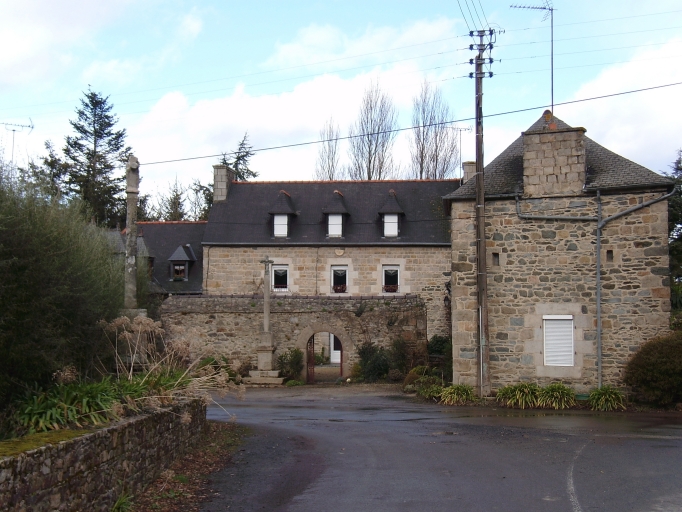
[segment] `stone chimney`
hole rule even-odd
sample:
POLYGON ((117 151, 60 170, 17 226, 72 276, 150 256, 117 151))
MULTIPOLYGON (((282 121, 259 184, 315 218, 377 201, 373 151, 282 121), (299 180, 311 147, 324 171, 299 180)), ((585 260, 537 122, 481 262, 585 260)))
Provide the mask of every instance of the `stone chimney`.
POLYGON ((476 161, 468 161, 462 163, 463 169, 463 183, 465 183, 476 176, 476 161))
POLYGON ((229 166, 222 164, 213 165, 214 173, 214 202, 226 200, 230 185, 235 179, 235 172, 229 166))
POLYGON ((542 130, 523 132, 523 173, 524 197, 568 196, 581 194, 585 183, 586 171, 586 162, 584 136, 586 130, 580 127, 574 128, 557 129, 555 123, 549 122, 542 130))

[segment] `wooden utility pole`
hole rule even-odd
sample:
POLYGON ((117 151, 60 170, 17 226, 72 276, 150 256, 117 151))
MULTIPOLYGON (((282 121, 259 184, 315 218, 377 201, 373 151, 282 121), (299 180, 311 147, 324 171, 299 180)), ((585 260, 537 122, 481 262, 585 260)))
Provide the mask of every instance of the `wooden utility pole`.
POLYGON ((478 30, 477 35, 479 39, 477 46, 478 53, 475 62, 475 84, 476 144, 476 231, 477 253, 477 270, 479 354, 478 368, 479 378, 478 386, 479 396, 487 396, 490 392, 489 363, 489 337, 487 291, 487 268, 485 226, 485 198, 483 152, 483 78, 485 74, 483 70, 484 58, 484 53, 488 48, 488 44, 484 43, 484 38, 489 32, 484 30, 478 30))

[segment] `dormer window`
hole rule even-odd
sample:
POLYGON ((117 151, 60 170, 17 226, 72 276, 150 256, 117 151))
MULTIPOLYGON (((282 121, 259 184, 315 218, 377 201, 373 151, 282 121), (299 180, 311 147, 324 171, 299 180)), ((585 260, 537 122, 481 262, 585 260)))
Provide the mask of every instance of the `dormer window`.
POLYGON ((340 214, 328 214, 328 237, 341 237, 343 233, 343 216, 340 214))
POLYGON ((398 237, 398 214, 384 214, 384 237, 398 237))
POLYGON ((286 238, 288 235, 288 215, 284 214, 274 214, 274 236, 279 237, 286 238))

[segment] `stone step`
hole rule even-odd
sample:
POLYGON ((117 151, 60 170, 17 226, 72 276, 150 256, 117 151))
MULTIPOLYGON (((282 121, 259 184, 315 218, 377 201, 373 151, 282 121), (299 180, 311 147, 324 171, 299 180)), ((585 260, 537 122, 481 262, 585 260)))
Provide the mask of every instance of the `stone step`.
POLYGON ((284 378, 278 377, 247 377, 242 380, 245 384, 256 385, 282 385, 284 381, 284 378))
POLYGON ((252 370, 248 372, 251 378, 278 378, 280 373, 279 370, 252 370))

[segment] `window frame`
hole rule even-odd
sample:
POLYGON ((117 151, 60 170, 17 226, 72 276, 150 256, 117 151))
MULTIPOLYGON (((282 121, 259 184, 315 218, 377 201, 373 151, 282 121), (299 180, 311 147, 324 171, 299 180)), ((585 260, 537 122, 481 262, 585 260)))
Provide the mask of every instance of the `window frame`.
POLYGON ((270 270, 270 284, 272 292, 289 292, 291 284, 290 279, 289 264, 272 264, 270 270), (275 270, 286 270, 286 286, 277 288, 275 286, 275 270))
POLYGON ((170 281, 188 281, 188 262, 183 262, 172 261, 170 264, 170 281), (176 275, 176 267, 182 267, 183 271, 182 276, 176 275))
POLYGON ((543 363, 546 366, 561 367, 575 367, 575 323, 573 315, 543 315, 542 321, 543 339, 543 363), (570 350, 566 339, 557 339, 568 334, 570 328, 570 350), (548 357, 548 331, 550 334, 550 344, 554 344, 549 351, 553 353, 548 357), (556 354, 557 350, 564 353, 556 354), (559 323, 563 321, 563 325, 559 323), (570 324, 566 323, 570 321, 570 324))
POLYGON ((382 265, 382 293, 389 293, 391 294, 400 293, 400 266, 388 264, 389 265, 382 265), (386 270, 393 270, 397 271, 397 285, 386 285, 386 270), (387 292, 387 286, 390 287, 387 292))
POLYGON ((383 236, 386 238, 395 238, 399 236, 399 214, 383 214, 383 236), (390 232, 390 234, 388 230, 389 226, 395 226, 395 230, 390 232), (391 219, 389 222, 389 218, 391 219))
POLYGON ((330 270, 331 292, 334 294, 348 293, 349 280, 348 267, 347 265, 331 265, 330 270), (343 270, 345 273, 345 284, 341 285, 335 285, 334 274, 335 270, 343 270), (338 288, 337 290, 337 286, 343 286, 343 288, 338 288))
POLYGON ((288 231, 288 225, 289 215, 285 214, 274 214, 273 219, 273 236, 277 238, 287 238, 289 234, 288 231), (283 231, 281 230, 283 226, 283 231))
POLYGON ((330 238, 339 238, 343 237, 343 214, 328 214, 327 225, 327 236, 330 238), (332 231, 332 226, 338 226, 338 233, 332 231), (338 223, 332 223, 332 220, 338 220, 338 223))

